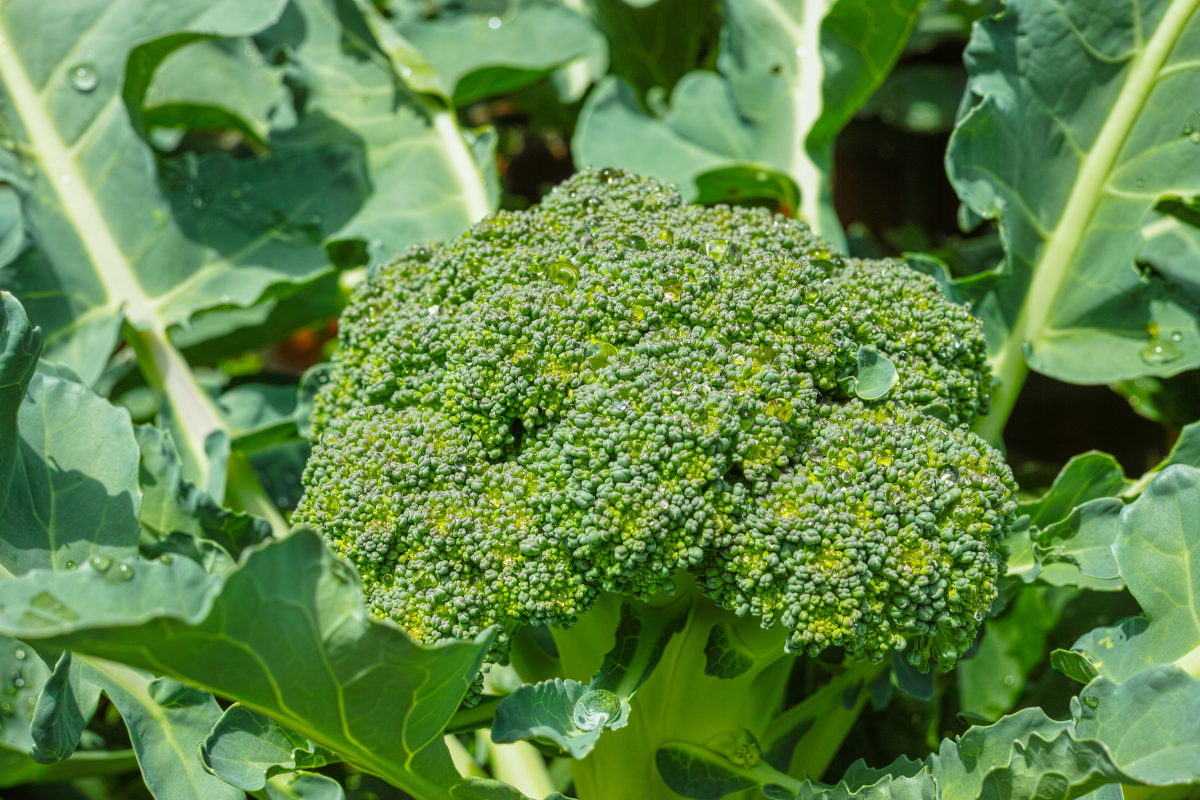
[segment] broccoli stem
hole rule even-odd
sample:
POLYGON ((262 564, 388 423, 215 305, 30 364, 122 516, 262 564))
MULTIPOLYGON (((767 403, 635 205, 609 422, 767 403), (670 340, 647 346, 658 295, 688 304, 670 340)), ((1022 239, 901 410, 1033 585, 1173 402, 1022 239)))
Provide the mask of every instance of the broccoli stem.
MULTIPOLYGON (((677 798, 660 779, 655 762, 656 749, 669 742, 680 741, 709 747, 746 729, 761 741, 774 714, 778 711, 794 659, 783 652, 784 635, 778 627, 764 631, 754 618, 740 618, 722 609, 682 580, 679 592, 654 598, 647 604, 672 617, 691 604, 686 627, 674 636, 656 669, 632 701, 633 709, 627 727, 604 732, 592 754, 572 764, 578 798, 585 800, 637 797, 649 800, 677 798), (717 622, 729 623, 743 644, 755 655, 755 665, 739 676, 724 680, 705 675, 705 650, 710 631, 717 622)), ((612 648, 622 597, 606 594, 571 630, 552 630, 566 677, 585 682, 597 671, 606 652, 612 648)))

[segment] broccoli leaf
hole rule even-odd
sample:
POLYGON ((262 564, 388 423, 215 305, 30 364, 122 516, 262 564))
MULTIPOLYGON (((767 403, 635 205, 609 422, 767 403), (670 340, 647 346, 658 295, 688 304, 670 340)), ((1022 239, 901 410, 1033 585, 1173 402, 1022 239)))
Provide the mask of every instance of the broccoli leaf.
POLYGON ((1052 485, 1040 498, 1019 503, 1019 513, 1028 514, 1032 525, 1039 528, 1044 528, 1065 519, 1072 510, 1085 502, 1099 498, 1114 497, 1122 492, 1129 484, 1119 463, 1110 455, 1094 451, 1072 457, 1056 477, 1052 485))
POLYGON ((339 760, 335 754, 314 744, 307 737, 287 729, 271 718, 235 703, 224 713, 200 746, 200 756, 206 770, 234 786, 249 791, 261 790, 274 776, 298 770, 316 768, 339 760))
POLYGON ((1200 338, 1191 257, 1175 258, 1160 249, 1150 270, 1135 268, 1140 251, 1164 220, 1154 209, 1162 198, 1200 192, 1195 164, 1194 123, 1179 103, 1196 93, 1200 77, 1191 66, 1199 46, 1195 33, 1200 23, 1189 1, 1105 5, 1102 24, 1094 24, 1094 3, 1025 0, 1008 4, 1003 14, 977 23, 965 56, 969 79, 947 155, 948 172, 969 217, 997 219, 1006 245, 1005 262, 989 275, 975 276, 983 300, 997 310, 1004 342, 993 363, 1000 382, 990 417, 977 429, 989 439, 998 436, 1028 368, 1074 383, 1103 383, 1144 375, 1169 375, 1200 363, 1200 338))
POLYGON ((205 735, 220 716, 220 709, 210 692, 188 687, 170 678, 157 678, 139 669, 98 660, 87 664, 85 679, 94 683, 106 694, 120 712, 125 722, 147 786, 156 797, 204 800, 243 800, 242 792, 204 771, 196 752, 205 735))
POLYGON ((663 610, 627 601, 621 604, 613 648, 605 655, 599 670, 588 684, 557 678, 534 685, 524 685, 498 703, 492 727, 492 740, 499 744, 525 740, 549 742, 575 758, 582 758, 590 752, 604 730, 624 727, 631 712, 630 701, 654 670, 671 640, 687 623, 692 604, 686 597, 663 610))
POLYGON ((427 58, 440 79, 443 93, 452 97, 456 106, 461 106, 520 88, 571 62, 589 57, 598 58, 601 72, 607 61, 605 41, 585 16, 560 0, 530 0, 505 8, 484 6, 459 8, 447 5, 436 18, 426 19, 427 7, 414 0, 396 0, 390 4, 392 23, 400 34, 427 58))
POLYGON ((915 24, 920 3, 913 0, 887 4, 869 4, 845 0, 788 6, 773 0, 738 0, 726 4, 718 73, 698 69, 683 76, 671 94, 670 107, 658 118, 647 115, 630 85, 614 75, 602 80, 587 100, 572 145, 577 163, 621 166, 679 184, 689 200, 699 195, 698 178, 714 170, 741 165, 788 176, 799 188, 800 214, 818 233, 834 242, 843 239, 831 202, 829 182, 834 137, 885 79, 915 24))
MULTIPOLYGON (((5 748, 29 754, 35 744, 30 732, 29 716, 52 671, 33 648, 23 642, 4 636, 0 636, 0 698, 0 714, 4 724, 0 729, 0 760, 6 756, 5 748)), ((0 785, 6 785, 1 778, 0 785)), ((0 776, 5 773, 0 768, 0 776)))
POLYGON ((38 373, 33 376, 18 416, 19 435, 11 437, 20 444, 8 465, 0 463, 0 475, 7 471, 11 476, 6 495, 0 495, 0 522, 6 534, 0 540, 0 565, 17 574, 36 568, 70 569, 94 555, 129 559, 136 553, 140 532, 138 519, 142 498, 138 483, 138 450, 128 412, 113 406, 85 386, 70 379, 38 373))
POLYGON ((711 629, 704 651, 706 660, 704 674, 724 679, 731 679, 746 672, 754 666, 755 660, 753 652, 738 640, 736 633, 728 623, 720 622, 711 629))
POLYGON ((277 29, 263 33, 267 40, 299 32, 278 42, 288 55, 287 78, 300 89, 306 115, 325 115, 356 131, 364 142, 374 191, 357 215, 337 233, 331 248, 352 239, 361 241, 376 264, 414 242, 449 239, 494 210, 499 200, 493 157, 494 132, 462 133, 434 68, 365 0, 294 0, 277 29), (441 94, 441 103, 417 92, 441 94))
POLYGON ((99 687, 83 675, 85 663, 74 658, 70 652, 64 652, 60 658, 37 699, 30 731, 34 744, 31 754, 36 761, 47 764, 59 762, 69 758, 79 745, 82 732, 95 713, 99 699, 99 687))
POLYGON ((138 763, 133 749, 113 751, 79 751, 66 761, 50 765, 40 765, 24 753, 0 747, 0 788, 7 788, 26 783, 69 781, 79 779, 123 774, 137 768, 138 763))
POLYGON ((273 777, 266 785, 266 795, 269 800, 343 800, 345 794, 340 784, 331 778, 317 773, 307 771, 273 777))
POLYGON ((1155 476, 1138 499, 1121 513, 1116 538, 1111 548, 1119 573, 1145 614, 1145 620, 1125 623, 1116 629, 1099 629, 1081 639, 1073 648, 1084 652, 1103 676, 1121 682, 1154 665, 1174 662, 1190 673, 1200 673, 1200 565, 1195 564, 1200 531, 1194 520, 1200 519, 1200 469, 1175 464, 1155 476))
POLYGON ((490 645, 491 635, 428 649, 415 645, 394 626, 370 621, 355 570, 333 557, 317 535, 302 528, 287 538, 247 550, 240 569, 226 578, 207 574, 190 559, 140 563, 102 571, 91 566, 64 573, 35 571, 19 579, 0 581, 0 630, 139 668, 152 668, 161 674, 207 688, 273 718, 321 746, 422 798, 474 797, 475 784, 461 785, 440 733, 469 688, 490 645))

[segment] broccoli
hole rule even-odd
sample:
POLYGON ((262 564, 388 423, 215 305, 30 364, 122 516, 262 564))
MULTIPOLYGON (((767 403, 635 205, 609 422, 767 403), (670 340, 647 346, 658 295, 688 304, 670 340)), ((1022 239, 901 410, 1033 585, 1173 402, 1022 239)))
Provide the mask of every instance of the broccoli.
POLYGON ((815 654, 839 646, 849 658, 875 662, 903 647, 913 665, 948 669, 969 647, 1005 568, 1001 537, 1015 517, 1015 484, 1000 455, 967 428, 987 408, 991 378, 981 326, 964 308, 948 301, 933 280, 895 261, 861 261, 836 255, 802 223, 756 209, 687 205, 672 187, 615 170, 585 170, 558 187, 536 208, 489 217, 451 243, 413 247, 360 286, 341 318, 335 368, 312 408, 314 449, 303 479, 307 490, 292 521, 312 526, 360 570, 371 610, 426 643, 501 627, 492 660, 505 661, 516 633, 527 625, 558 628, 562 650, 577 622, 613 594, 649 601, 687 591, 744 631, 747 618, 778 637, 778 652, 815 654), (882 398, 857 397, 852 376, 863 351, 874 351, 895 367, 896 382, 882 398))

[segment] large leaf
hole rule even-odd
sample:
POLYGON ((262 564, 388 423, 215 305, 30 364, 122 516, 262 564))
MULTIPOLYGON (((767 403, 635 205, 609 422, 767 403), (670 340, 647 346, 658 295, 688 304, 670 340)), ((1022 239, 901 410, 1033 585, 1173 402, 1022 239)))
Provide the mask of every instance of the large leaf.
POLYGON ((1156 664, 1175 663, 1191 674, 1200 674, 1200 469, 1175 464, 1153 479, 1139 498, 1121 513, 1116 540, 1111 547, 1119 573, 1145 613, 1145 619, 1131 620, 1115 628, 1095 630, 1075 645, 1075 649, 1084 650, 1101 674, 1119 683, 1156 664))
POLYGON ((393 625, 369 619, 354 569, 334 558, 316 534, 302 529, 286 539, 248 550, 240 569, 226 578, 207 574, 189 559, 134 564, 130 580, 112 582, 92 566, 65 573, 36 572, 0 583, 0 630, 141 668, 207 688, 266 715, 359 766, 420 797, 517 797, 495 787, 463 783, 454 769, 441 733, 469 688, 490 645, 491 636, 429 649, 416 645, 393 625))
POLYGON ((1185 118, 1200 85, 1194 65, 1200 40, 1194 0, 1155 0, 1146 3, 1016 0, 1000 16, 977 23, 965 56, 970 77, 947 157, 950 178, 971 215, 999 220, 1006 246, 1006 259, 995 275, 979 277, 989 315, 1003 339, 993 367, 1002 384, 993 400, 993 419, 980 430, 996 437, 1029 368, 1073 383, 1103 383, 1147 374, 1168 375, 1200 363, 1200 328, 1196 322, 1195 259, 1162 257, 1148 273, 1134 267, 1157 202, 1168 195, 1191 197, 1200 190, 1195 129, 1185 118))
POLYGON ((673 89, 669 109, 658 118, 646 114, 630 86, 614 76, 601 82, 586 103, 572 144, 576 163, 621 166, 679 184, 690 200, 699 195, 698 177, 715 169, 739 165, 753 165, 768 181, 770 171, 790 177, 800 189, 800 213, 820 234, 836 242, 842 235, 831 205, 829 180, 834 137, 888 75, 917 19, 920 0, 867 4, 854 0, 808 0, 797 4, 768 0, 730 0, 723 5, 724 25, 717 73, 699 70, 686 74, 673 89))
POLYGON ((270 23, 280 13, 284 0, 253 0, 215 5, 197 0, 160 5, 147 0, 107 0, 68 15, 49 4, 26 0, 7 4, 0 15, 0 33, 8 47, 0 54, 0 78, 4 94, 3 119, 10 146, 0 154, 0 173, 20 198, 25 234, 24 248, 0 272, 0 282, 26 300, 28 313, 47 330, 49 356, 69 362, 88 383, 96 378, 115 342, 121 313, 137 328, 160 332, 212 307, 251 305, 273 286, 307 281, 327 268, 319 236, 304 232, 316 215, 332 216, 324 229, 335 230, 351 215, 367 190, 357 153, 344 143, 315 143, 308 132, 279 141, 276 158, 240 163, 217 153, 160 182, 153 154, 134 128, 149 79, 159 62, 177 48, 201 38, 250 34, 270 23), (254 213, 231 213, 239 203, 253 207, 254 213))

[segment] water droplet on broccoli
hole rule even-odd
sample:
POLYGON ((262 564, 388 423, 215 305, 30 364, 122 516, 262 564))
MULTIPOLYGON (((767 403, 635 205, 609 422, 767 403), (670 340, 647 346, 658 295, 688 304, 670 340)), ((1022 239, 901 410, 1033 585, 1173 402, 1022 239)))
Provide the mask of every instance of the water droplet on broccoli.
POLYGON ((1139 353, 1140 358, 1147 364, 1155 366, 1171 362, 1179 358, 1182 354, 1181 349, 1171 342, 1162 340, 1156 337, 1151 339, 1139 353))

